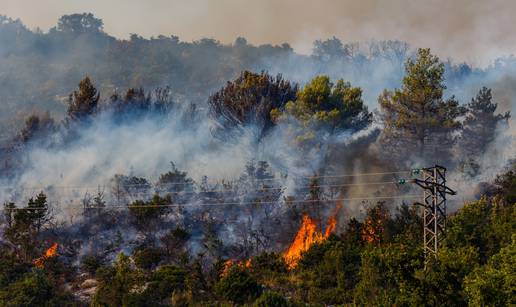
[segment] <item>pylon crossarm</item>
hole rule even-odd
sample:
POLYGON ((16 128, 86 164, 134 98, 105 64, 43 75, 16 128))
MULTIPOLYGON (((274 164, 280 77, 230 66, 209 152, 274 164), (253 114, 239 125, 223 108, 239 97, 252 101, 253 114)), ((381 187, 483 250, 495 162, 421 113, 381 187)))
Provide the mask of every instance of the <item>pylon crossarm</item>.
POLYGON ((427 181, 427 180, 414 179, 414 183, 415 183, 419 186, 424 189, 428 189, 428 190, 432 189, 437 186, 437 189, 439 193, 443 193, 451 195, 456 195, 457 193, 446 185, 427 181))

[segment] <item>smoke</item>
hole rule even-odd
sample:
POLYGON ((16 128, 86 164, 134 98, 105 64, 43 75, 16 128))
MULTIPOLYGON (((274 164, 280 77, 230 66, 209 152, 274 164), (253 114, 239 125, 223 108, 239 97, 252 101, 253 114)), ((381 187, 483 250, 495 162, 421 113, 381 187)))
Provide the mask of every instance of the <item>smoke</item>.
MULTIPOLYGON (((213 199, 200 194, 182 199, 188 206, 168 215, 163 230, 183 225, 193 231, 190 249, 195 252, 200 250, 204 226, 216 223, 216 231, 230 246, 244 239, 252 241, 256 232, 263 231, 270 238, 266 248, 278 249, 300 217, 294 215, 296 209, 310 207, 290 205, 284 198, 291 196, 298 200, 308 199, 310 180, 303 177, 316 175, 380 173, 398 170, 390 157, 385 157, 375 145, 382 125, 377 122, 357 133, 347 131, 331 134, 326 130, 315 131, 315 138, 323 145, 302 150, 296 145, 289 127, 282 122, 261 139, 259 127, 248 125, 221 138, 215 137, 216 121, 200 106, 195 115, 191 114, 190 102, 194 96, 203 99, 242 69, 265 70, 272 74, 281 73, 285 78, 303 85, 318 74, 328 74, 333 81, 342 78, 362 88, 364 100, 372 112, 377 108, 377 97, 385 89, 399 88, 404 74, 403 63, 414 52, 399 42, 391 45, 404 52, 374 54, 374 48, 385 47, 386 42, 368 42, 357 45, 358 51, 350 55, 328 55, 329 59, 307 56, 283 47, 221 45, 211 41, 190 44, 164 40, 113 41, 109 36, 72 38, 66 51, 48 51, 53 69, 45 70, 46 61, 34 60, 42 74, 34 74, 28 67, 33 61, 8 62, 13 58, 0 58, 11 66, 21 83, 2 85, 13 92, 10 106, 15 108, 28 101, 18 99, 25 96, 55 102, 55 93, 68 93, 78 78, 93 70, 93 79, 98 81, 103 94, 119 86, 155 86, 172 83, 176 96, 184 104, 167 113, 132 116, 121 121, 110 111, 103 111, 86 124, 74 128, 74 139, 70 142, 67 128, 62 128, 46 139, 31 143, 21 153, 22 167, 14 178, 9 178, 0 189, 0 202, 13 201, 21 205, 40 191, 46 192, 61 221, 68 222, 67 235, 81 237, 85 243, 80 250, 81 255, 103 250, 124 233, 118 250, 129 252, 142 241, 141 234, 129 224, 126 210, 117 214, 123 218, 110 220, 113 228, 86 231, 74 223, 82 212, 82 201, 101 190, 106 192, 108 207, 116 202, 112 192, 112 179, 115 174, 142 177, 150 182, 152 193, 160 176, 171 169, 171 162, 197 183, 196 192, 206 175, 213 199), (280 192, 263 193, 263 183, 246 173, 249 161, 267 161, 272 173, 268 184, 280 192), (135 63, 128 67, 103 54, 126 45, 135 54, 123 59, 135 63), (147 49, 140 50, 144 44, 151 50, 159 43, 170 48, 170 53, 156 54, 154 61, 147 49), (251 205, 257 199, 272 199, 272 203, 259 209, 251 205), (241 206, 221 205, 215 211, 204 205, 227 202, 241 206), (115 47, 106 48, 95 40, 111 42, 115 47), (238 193, 217 193, 221 189, 237 190, 238 193), (38 88, 38 94, 30 93, 31 88, 38 88), (163 57, 171 61, 161 66, 163 57)), ((369 2, 360 7, 346 1, 346 14, 354 12, 358 16, 337 22, 346 29, 353 29, 347 40, 367 41, 367 37, 408 38, 419 46, 432 46, 440 53, 453 52, 455 59, 477 57, 461 52, 477 52, 491 56, 506 47, 480 34, 478 42, 468 42, 467 28, 459 29, 462 16, 446 27, 456 30, 444 31, 449 10, 436 12, 437 8, 455 6, 437 1, 426 3, 417 9, 400 1, 393 1, 389 8, 369 2), (401 20, 400 37, 384 34, 370 22, 364 27, 356 26, 362 20, 376 20, 380 23, 395 12, 403 12, 411 18, 401 20), (420 37, 422 27, 429 27, 429 17, 424 15, 425 9, 429 16, 438 16, 440 23, 431 31, 420 37)), ((454 95, 465 105, 483 85, 491 87, 500 112, 511 111, 515 115, 516 61, 507 57, 483 69, 466 69, 447 63, 446 96, 454 95)), ((344 184, 349 186, 322 189, 323 199, 350 198, 355 200, 344 201, 343 219, 361 215, 362 209, 377 200, 360 201, 364 197, 396 196, 390 203, 397 204, 406 196, 419 191, 406 186, 392 185, 400 178, 410 178, 410 166, 429 166, 436 162, 429 160, 406 166, 406 174, 388 174, 371 177, 320 178, 317 184, 324 186, 344 184), (388 185, 370 185, 371 182, 388 182, 388 185)), ((460 170, 450 170, 449 185, 459 192, 460 197, 452 199, 451 208, 458 208, 463 202, 474 198, 474 186, 483 181, 490 181, 503 170, 508 160, 514 158, 516 127, 513 116, 507 129, 501 126, 497 138, 479 161, 479 172, 474 176, 467 176, 460 170)), ((486 12, 488 22, 493 11, 484 11, 486 3, 468 5, 463 17, 475 23, 473 29, 478 30, 478 20, 483 20, 475 10, 486 12)), ((305 10, 325 16, 343 3, 329 2, 325 4, 307 4, 305 10)), ((299 39, 299 33, 317 33, 316 39, 330 32, 313 29, 297 29, 291 39, 306 46, 311 38, 299 39)), ((276 12, 295 12, 301 5, 293 5, 293 10, 268 2, 271 7, 280 6, 276 12)), ((323 215, 333 208, 327 206, 319 210, 323 215)), ((269 16, 270 12, 258 11, 257 16, 269 16)), ((400 29, 391 24, 385 31, 400 29)), ((282 31, 265 31, 271 36, 282 31)), ((131 199, 151 197, 149 193, 131 199)), ((234 29, 235 20, 227 19, 234 29)), ((280 27, 285 32, 292 26, 280 27)), ((499 3, 489 4, 498 9, 499 3)))
MULTIPOLYGON (((188 105, 174 109, 166 114, 148 114, 136 117, 131 116, 121 121, 110 110, 104 111, 94 117, 92 122, 73 127, 74 141, 67 140, 68 129, 64 127, 44 139, 31 142, 22 152, 22 168, 14 178, 2 189, 2 201, 25 201, 41 191, 48 191, 63 203, 71 203, 71 207, 79 205, 78 201, 86 194, 94 194, 100 187, 109 189, 114 174, 125 174, 148 179, 152 184, 157 182, 160 175, 170 170, 171 162, 179 169, 186 171, 188 176, 199 184, 205 175, 212 184, 225 180, 229 181, 238 179, 244 172, 249 161, 267 161, 278 179, 285 178, 289 180, 299 177, 312 175, 318 172, 324 160, 327 149, 316 148, 300 150, 292 138, 292 132, 283 124, 278 125, 262 139, 259 139, 261 128, 250 125, 229 134, 225 138, 213 137, 218 124, 203 110, 196 109, 194 115, 188 105)), ((373 130, 367 130, 356 133, 344 132, 336 136, 331 136, 322 129, 316 137, 323 143, 332 145, 341 144, 347 145, 357 138, 368 134, 373 130)), ((289 181, 290 191, 294 192, 297 182, 289 181)))
MULTIPOLYGON (((262 128, 248 125, 221 138, 215 137, 216 121, 200 108, 193 115, 189 103, 174 108, 166 114, 149 114, 119 118, 108 109, 92 118, 91 122, 71 128, 63 127, 48 138, 31 143, 23 153, 23 169, 0 190, 0 201, 13 201, 21 205, 40 191, 46 191, 59 221, 68 226, 59 228, 59 240, 74 250, 69 253, 76 263, 83 256, 100 254, 111 262, 119 252, 130 254, 144 244, 161 244, 160 239, 171 229, 181 226, 192 232, 186 248, 193 255, 203 251, 207 225, 215 225, 213 230, 227 248, 219 252, 226 257, 245 258, 263 251, 279 251, 287 245, 300 220, 299 211, 306 211, 315 218, 325 220, 335 206, 333 199, 344 198, 339 227, 343 228, 348 217, 361 217, 369 206, 379 201, 385 201, 389 204, 412 203, 415 199, 410 197, 420 192, 417 188, 392 184, 401 178, 410 179, 410 173, 381 175, 382 172, 397 171, 388 157, 382 158, 375 145, 381 126, 377 121, 366 129, 353 133, 347 130, 332 134, 324 130, 316 131, 316 138, 323 146, 301 150, 293 140, 291 128, 283 123, 276 126, 263 138, 259 137, 262 128), (143 177, 150 181, 152 193, 160 175, 171 169, 170 161, 198 183, 193 196, 185 192, 174 196, 177 203, 185 205, 170 210, 152 236, 135 228, 128 210, 118 208, 110 211, 117 203, 112 191, 112 179, 115 174, 143 177), (105 191, 107 206, 102 216, 89 220, 85 217, 83 207, 86 194, 93 195, 100 190, 105 191), (321 186, 321 203, 290 203, 284 199, 290 196, 299 202, 309 198, 310 175, 335 175, 336 177, 319 178, 315 185, 321 186), (250 176, 247 168, 250 161, 268 161, 271 173, 264 181, 250 176), (214 196, 210 197, 200 192, 200 184, 204 176, 208 176, 208 190, 214 196), (73 129, 74 140, 69 139, 67 129, 73 129), (358 176, 367 172, 381 174, 374 176, 358 176), (351 177, 338 177, 338 174, 358 175, 351 177), (395 199, 381 199, 387 195, 395 199), (383 185, 370 183, 388 182, 383 185)), ((490 181, 505 167, 505 161, 514 156, 514 137, 501 127, 498 137, 480 161, 480 175, 466 178, 462 172, 452 171, 448 176, 450 186, 459 192, 460 199, 450 199, 450 212, 459 208, 464 200, 474 199, 472 187, 483 181, 490 181)), ((149 199, 152 194, 135 194, 127 200, 149 199)), ((422 167, 430 165, 432 161, 423 161, 422 167)))
POLYGON ((374 39, 397 39, 406 41, 413 45, 431 47, 443 58, 452 57, 459 60, 486 65, 494 58, 514 52, 516 41, 512 34, 513 29, 512 14, 516 8, 514 2, 505 0, 486 1, 473 1, 463 0, 455 1, 435 0, 416 3, 408 0, 378 1, 329 0, 322 2, 284 0, 246 1, 230 0, 218 1, 198 0, 192 1, 186 6, 179 1, 158 0, 147 3, 116 0, 107 2, 97 0, 85 2, 58 0, 43 3, 31 0, 14 1, 2 0, 3 13, 24 19, 32 28, 39 27, 46 29, 52 27, 59 16, 73 12, 91 11, 105 20, 105 30, 123 39, 131 33, 139 33, 147 37, 174 34, 186 40, 195 40, 205 37, 215 37, 226 43, 239 36, 247 37, 256 44, 289 42, 300 52, 309 53, 313 39, 335 36, 350 41, 360 41, 374 39))

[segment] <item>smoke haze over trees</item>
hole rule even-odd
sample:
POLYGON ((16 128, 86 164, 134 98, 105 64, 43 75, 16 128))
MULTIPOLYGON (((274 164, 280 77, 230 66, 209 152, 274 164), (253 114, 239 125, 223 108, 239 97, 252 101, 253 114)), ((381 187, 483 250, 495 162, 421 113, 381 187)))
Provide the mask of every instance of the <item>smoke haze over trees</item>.
POLYGON ((255 46, 238 37, 233 44, 223 44, 211 38, 187 43, 174 36, 145 39, 135 34, 127 40, 118 40, 103 31, 103 21, 88 13, 65 15, 46 33, 28 30, 20 21, 0 17, 0 96, 2 136, 0 140, 0 200, 3 204, 0 228, 0 304, 29 305, 39 302, 55 305, 70 302, 100 306, 176 306, 217 304, 298 306, 307 304, 410 305, 505 305, 512 301, 515 234, 514 205, 516 192, 514 126, 516 60, 512 57, 496 60, 492 66, 482 69, 439 59, 429 48, 413 48, 401 41, 343 42, 336 38, 315 40, 312 55, 297 54, 288 44, 255 46), (425 263, 421 242, 420 189, 410 183, 420 174, 420 168, 439 163, 447 167, 447 182, 460 196, 449 199, 450 221, 446 240, 437 258, 425 263))
MULTIPOLYGON (((253 46, 242 38, 237 38, 233 44, 225 45, 213 39, 202 39, 192 42, 183 42, 176 36, 161 36, 145 39, 134 33, 128 40, 116 39, 103 31, 102 21, 90 14, 74 14, 61 17, 55 26, 47 32, 29 30, 21 21, 2 16, 0 24, 0 83, 3 120, 15 116, 22 117, 26 112, 47 110, 60 116, 66 111, 66 97, 87 73, 98 85, 104 99, 116 89, 170 87, 177 99, 204 103, 208 97, 230 80, 236 78, 243 70, 268 71, 271 75, 282 74, 285 79, 303 84, 317 74, 325 74, 336 80, 342 78, 363 89, 365 104, 375 107, 377 96, 385 89, 399 86, 402 78, 404 60, 414 52, 406 43, 395 41, 378 41, 355 43, 342 42, 336 38, 315 41, 312 55, 297 54, 288 44, 253 46)), ((446 63, 445 78, 449 89, 460 99, 467 100, 483 85, 495 89, 495 96, 503 99, 501 106, 505 112, 511 110, 510 86, 515 83, 510 74, 515 70, 515 62, 511 57, 498 60, 485 69, 474 68, 466 64, 446 63)), ((3 124, 3 136, 17 125, 13 120, 10 125, 3 124)))

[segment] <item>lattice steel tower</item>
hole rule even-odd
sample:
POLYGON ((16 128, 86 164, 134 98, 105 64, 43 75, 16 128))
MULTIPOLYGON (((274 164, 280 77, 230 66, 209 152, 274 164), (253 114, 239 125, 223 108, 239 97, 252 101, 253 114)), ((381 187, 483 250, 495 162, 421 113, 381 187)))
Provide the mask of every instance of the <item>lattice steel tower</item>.
POLYGON ((444 238, 444 233, 446 226, 446 194, 454 195, 457 193, 446 186, 446 168, 438 165, 436 166, 422 169, 422 179, 415 179, 415 183, 424 189, 424 204, 420 204, 423 206, 423 240, 425 257, 428 261, 428 256, 436 256, 440 247, 441 242, 444 238))

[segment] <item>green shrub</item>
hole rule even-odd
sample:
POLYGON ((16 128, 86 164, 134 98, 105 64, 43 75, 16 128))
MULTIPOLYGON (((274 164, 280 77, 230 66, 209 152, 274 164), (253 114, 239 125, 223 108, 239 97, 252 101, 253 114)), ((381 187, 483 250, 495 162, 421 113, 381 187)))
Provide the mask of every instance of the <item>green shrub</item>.
POLYGON ((158 265, 162 258, 163 253, 161 249, 152 247, 148 247, 141 250, 136 251, 134 255, 134 262, 137 267, 141 269, 148 270, 153 268, 158 265))
POLYGON ((215 289, 218 295, 220 295, 223 299, 231 301, 237 304, 243 304, 252 301, 261 294, 262 288, 248 270, 237 266, 233 266, 226 275, 221 278, 215 285, 215 289))

